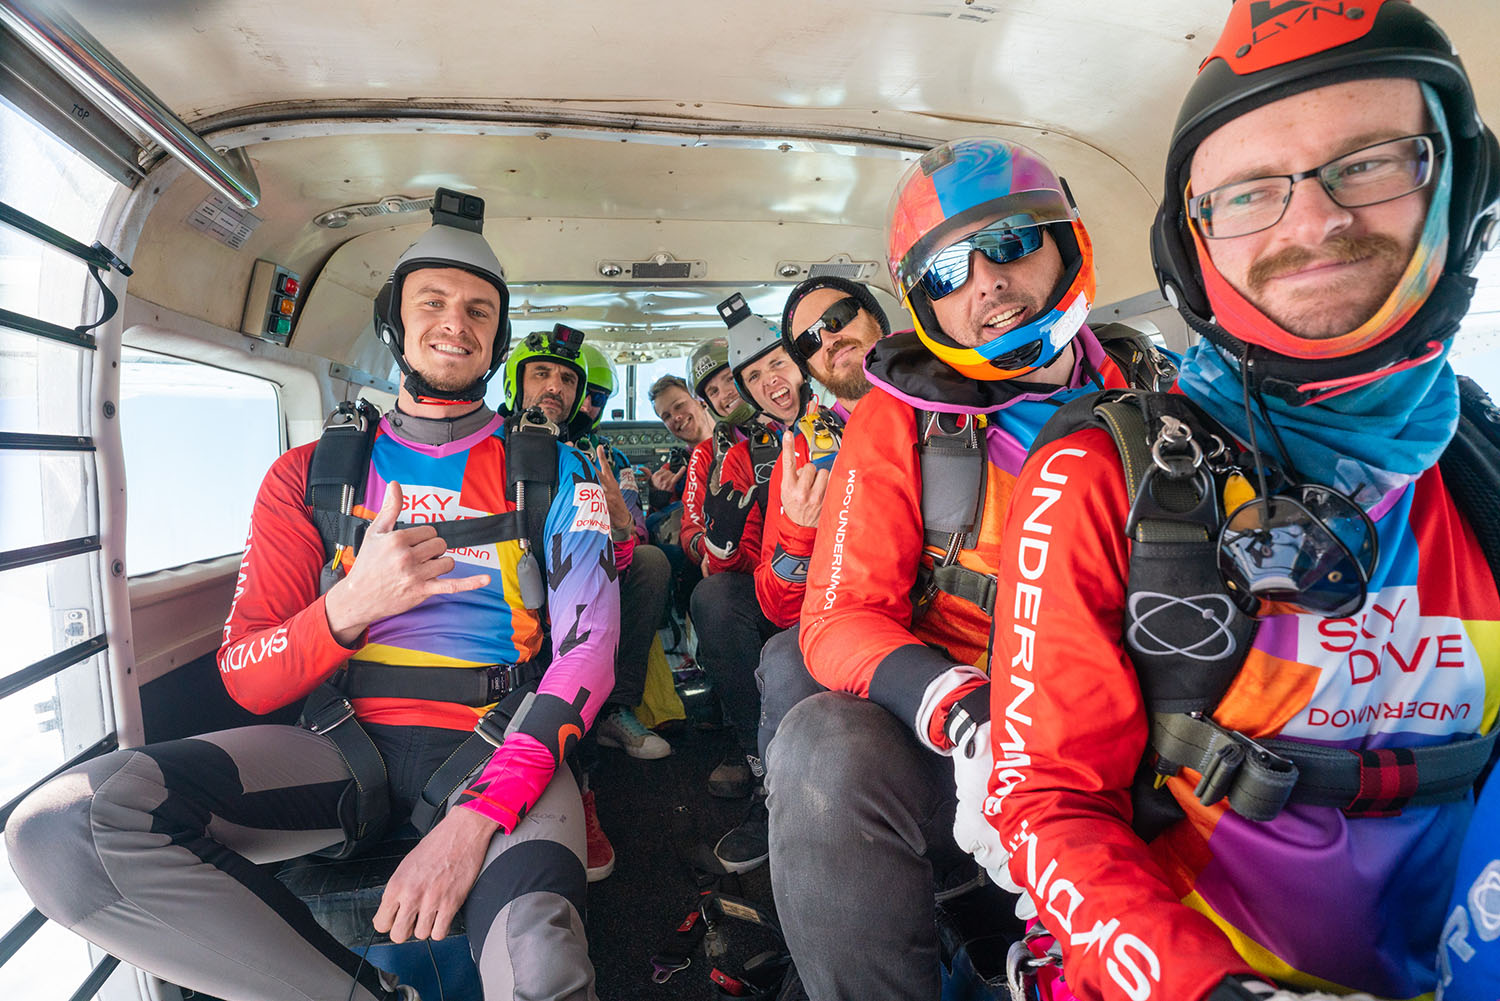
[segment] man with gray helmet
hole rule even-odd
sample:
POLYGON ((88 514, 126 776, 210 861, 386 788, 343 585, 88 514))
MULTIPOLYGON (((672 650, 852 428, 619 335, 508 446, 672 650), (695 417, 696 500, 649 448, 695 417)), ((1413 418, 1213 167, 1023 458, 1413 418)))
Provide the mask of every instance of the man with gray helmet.
POLYGON ((404 374, 396 407, 383 417, 350 405, 320 444, 293 448, 274 463, 259 492, 219 662, 227 690, 246 709, 263 714, 308 697, 305 727, 261 725, 113 752, 63 774, 21 803, 6 830, 8 856, 41 912, 110 953, 173 982, 232 1001, 306 1001, 307 997, 410 1001, 418 996, 326 933, 264 864, 317 850, 342 854, 410 818, 424 835, 392 875, 372 924, 395 941, 444 938, 461 910, 482 981, 531 998, 595 998, 584 927, 584 835, 577 787, 565 759, 611 692, 620 602, 602 490, 582 457, 544 432, 507 423, 483 404, 484 388, 505 353, 508 291, 500 264, 481 232, 484 204, 476 197, 439 190, 431 229, 402 255, 376 302, 376 325, 404 374), (506 469, 530 478, 540 463, 554 490, 550 506, 516 504, 506 469), (543 667, 546 607, 556 643, 549 666, 543 667), (358 463, 329 440, 366 442, 358 463), (321 504, 328 485, 347 499, 330 513, 321 504))

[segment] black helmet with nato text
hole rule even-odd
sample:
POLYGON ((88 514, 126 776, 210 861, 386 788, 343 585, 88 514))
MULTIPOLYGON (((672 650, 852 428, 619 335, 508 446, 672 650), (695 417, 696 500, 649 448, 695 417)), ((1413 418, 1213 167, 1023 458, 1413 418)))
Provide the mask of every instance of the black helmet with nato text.
POLYGON ((1263 390, 1293 402, 1307 402, 1315 396, 1310 387, 1368 382, 1393 369, 1417 363, 1453 335, 1469 303, 1473 286, 1467 275, 1496 237, 1500 195, 1500 151, 1493 133, 1480 118, 1471 82, 1449 39, 1432 19, 1405 0, 1370 0, 1336 5, 1322 2, 1273 5, 1240 0, 1232 8, 1220 39, 1202 64, 1180 110, 1167 157, 1164 194, 1151 231, 1152 258, 1161 290, 1192 328, 1233 355, 1252 358, 1250 376, 1263 390), (1192 157, 1203 140, 1224 124, 1259 107, 1305 91, 1346 82, 1379 78, 1407 78, 1429 86, 1445 117, 1451 173, 1446 255, 1421 306, 1383 327, 1359 331, 1333 353, 1330 344, 1306 341, 1285 331, 1234 292, 1212 266, 1187 212, 1192 157))

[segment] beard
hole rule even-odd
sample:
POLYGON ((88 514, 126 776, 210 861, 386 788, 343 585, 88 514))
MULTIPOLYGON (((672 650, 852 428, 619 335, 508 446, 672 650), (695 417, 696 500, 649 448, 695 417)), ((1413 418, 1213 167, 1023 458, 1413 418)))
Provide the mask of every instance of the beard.
POLYGON ((1356 329, 1373 315, 1391 295, 1412 254, 1390 235, 1372 233, 1354 237, 1332 237, 1315 250, 1300 246, 1290 247, 1254 262, 1246 274, 1246 284, 1256 306, 1281 327, 1298 336, 1313 339, 1337 337, 1356 329), (1273 279, 1318 262, 1356 263, 1368 260, 1379 264, 1378 274, 1348 279, 1303 295, 1290 296, 1263 305, 1267 286, 1273 279))
MULTIPOLYGON (((861 352, 861 363, 855 366, 853 370, 837 373, 832 371, 818 372, 809 364, 809 373, 838 399, 856 401, 868 393, 871 387, 863 369, 862 359, 865 352, 861 352)), ((845 347, 845 342, 841 341, 830 345, 828 357, 834 356, 845 347)))

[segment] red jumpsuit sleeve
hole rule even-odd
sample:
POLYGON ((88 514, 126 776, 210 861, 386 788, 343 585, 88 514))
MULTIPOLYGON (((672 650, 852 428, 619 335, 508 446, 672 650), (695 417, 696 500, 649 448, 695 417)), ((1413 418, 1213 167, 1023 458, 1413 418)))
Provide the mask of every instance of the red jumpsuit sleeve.
POLYGON ((327 679, 359 648, 345 648, 331 635, 323 599, 318 590, 324 550, 303 498, 314 443, 284 453, 267 471, 252 509, 250 528, 217 660, 228 694, 249 711, 262 715, 301 699, 327 679))
POLYGON ((713 461, 713 444, 710 438, 696 445, 691 454, 683 484, 680 540, 682 547, 695 564, 700 564, 705 554, 702 537, 703 527, 703 502, 713 461))
POLYGON ((1254 973, 1207 917, 1180 903, 1188 888, 1175 889, 1132 828, 1130 786, 1147 744, 1148 724, 1137 678, 1122 646, 1124 598, 1128 573, 1128 544, 1122 532, 1129 509, 1120 460, 1107 432, 1090 429, 1053 443, 1028 460, 1015 487, 1005 524, 995 615, 995 654, 991 671, 993 769, 985 811, 1010 853, 1010 873, 1035 901, 1041 920, 1060 942, 1068 981, 1075 995, 1107 1001, 1198 1001, 1228 974, 1254 973))
POLYGON ((923 695, 931 682, 954 665, 955 661, 921 642, 913 633, 911 591, 915 583, 923 546, 921 483, 914 409, 877 388, 862 400, 847 425, 822 506, 802 610, 800 642, 811 675, 825 687, 871 699, 914 728, 923 695))
MULTIPOLYGON (((749 511, 738 546, 727 560, 706 551, 709 573, 738 572, 752 574, 759 558, 765 511, 760 503, 753 503, 749 511)), ((719 483, 729 483, 737 491, 744 493, 752 492, 756 486, 754 470, 748 441, 739 441, 723 457, 719 483)))
MULTIPOLYGON (((756 594, 763 613, 778 627, 787 628, 798 623, 806 590, 806 566, 811 557, 817 532, 817 527, 797 524, 784 514, 780 501, 783 477, 783 461, 778 459, 770 479, 760 555, 754 574, 756 594), (796 565, 801 560, 800 576, 796 565)), ((795 440, 797 467, 802 468, 807 460, 806 441, 799 435, 795 440)))

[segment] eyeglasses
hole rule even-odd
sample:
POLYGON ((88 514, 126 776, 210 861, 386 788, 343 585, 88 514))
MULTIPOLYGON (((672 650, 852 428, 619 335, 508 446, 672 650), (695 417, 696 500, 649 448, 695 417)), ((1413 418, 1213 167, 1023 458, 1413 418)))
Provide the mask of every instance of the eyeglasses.
POLYGON ((1351 615, 1365 603, 1369 578, 1378 558, 1378 542, 1373 522, 1356 503, 1332 489, 1314 484, 1292 485, 1287 492, 1265 499, 1257 498, 1240 505, 1225 521, 1219 535, 1219 570, 1229 590, 1268 601, 1289 604, 1300 611, 1336 618, 1351 615))
POLYGON ((602 410, 607 403, 612 394, 607 390, 597 389, 590 387, 586 394, 588 403, 595 408, 602 410))
POLYGON ((793 345, 804 360, 809 358, 822 347, 822 332, 837 333, 851 322, 858 314, 861 307, 858 300, 852 296, 848 296, 831 304, 817 320, 794 338, 793 345))
POLYGON ((920 279, 920 285, 930 300, 940 299, 961 287, 967 282, 970 272, 969 262, 971 252, 978 251, 995 264, 1009 264, 1034 252, 1042 246, 1041 226, 1010 228, 1002 224, 996 224, 973 233, 937 253, 920 279))
POLYGON ((1283 216, 1296 183, 1314 177, 1335 203, 1346 208, 1362 207, 1390 201, 1423 188, 1432 180, 1434 162, 1445 152, 1438 135, 1424 134, 1385 141, 1348 153, 1311 170, 1292 174, 1261 177, 1223 185, 1189 199, 1187 210, 1207 239, 1224 239, 1247 235, 1273 227, 1283 216))

